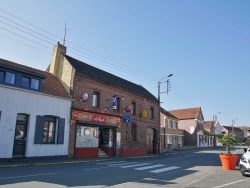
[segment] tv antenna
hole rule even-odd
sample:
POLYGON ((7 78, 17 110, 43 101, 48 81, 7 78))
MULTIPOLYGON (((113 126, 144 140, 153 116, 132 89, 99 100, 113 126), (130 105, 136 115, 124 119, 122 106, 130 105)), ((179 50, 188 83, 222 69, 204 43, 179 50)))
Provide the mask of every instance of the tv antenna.
POLYGON ((67 32, 66 22, 65 24, 65 32, 64 36, 63 45, 65 45, 65 44, 66 38, 65 40, 66 36, 66 30, 67 32))

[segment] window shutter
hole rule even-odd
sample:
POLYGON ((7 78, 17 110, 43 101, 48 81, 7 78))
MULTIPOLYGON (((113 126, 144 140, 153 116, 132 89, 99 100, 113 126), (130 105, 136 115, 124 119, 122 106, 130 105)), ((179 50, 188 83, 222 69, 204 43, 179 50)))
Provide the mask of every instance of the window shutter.
POLYGON ((65 118, 60 118, 58 128, 58 138, 57 143, 60 144, 64 144, 64 137, 65 123, 65 118))
POLYGON ((36 122, 35 136, 34 140, 34 144, 41 144, 43 143, 43 139, 44 125, 44 117, 42 116, 37 115, 36 122))

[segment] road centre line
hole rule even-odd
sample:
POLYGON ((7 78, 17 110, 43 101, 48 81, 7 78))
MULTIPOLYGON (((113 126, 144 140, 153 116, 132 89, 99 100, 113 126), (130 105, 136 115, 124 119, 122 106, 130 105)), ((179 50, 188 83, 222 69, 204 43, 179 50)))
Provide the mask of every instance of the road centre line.
POLYGON ((59 174, 59 172, 54 172, 56 173, 50 173, 42 174, 30 175, 22 176, 18 176, 10 177, 0 178, 1 180, 10 179, 21 178, 30 177, 41 176, 50 175, 59 174))
POLYGON ((115 161, 117 162, 108 162, 98 163, 97 165, 111 164, 120 163, 129 162, 127 161, 117 161, 119 162, 115 161))
POLYGON ((110 164, 106 164, 109 166, 120 166, 125 165, 136 164, 137 163, 138 165, 138 162, 129 162, 125 163, 112 164, 108 165, 110 164))

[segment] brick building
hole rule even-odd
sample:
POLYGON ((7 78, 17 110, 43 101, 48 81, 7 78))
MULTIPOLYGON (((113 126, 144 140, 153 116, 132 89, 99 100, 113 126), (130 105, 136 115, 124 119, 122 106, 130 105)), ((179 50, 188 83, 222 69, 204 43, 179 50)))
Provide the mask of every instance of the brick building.
POLYGON ((179 149, 183 146, 184 138, 183 140, 184 134, 184 130, 178 128, 178 118, 171 114, 167 111, 165 109, 161 108, 160 119, 161 117, 161 150, 162 152, 167 151, 174 149, 179 149))
POLYGON ((156 97, 140 85, 135 84, 119 77, 84 63, 66 55, 66 47, 58 43, 54 48, 51 63, 47 70, 59 78, 66 89, 73 99, 72 108, 72 113, 70 130, 69 153, 69 158, 88 158, 101 156, 102 153, 110 156, 117 155, 143 155, 147 153, 157 153, 158 113, 158 101, 156 97))

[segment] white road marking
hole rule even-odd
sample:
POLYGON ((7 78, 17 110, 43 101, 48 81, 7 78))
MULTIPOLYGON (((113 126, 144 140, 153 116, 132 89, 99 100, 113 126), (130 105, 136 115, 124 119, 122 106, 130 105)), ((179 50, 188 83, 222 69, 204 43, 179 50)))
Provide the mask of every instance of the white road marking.
POLYGON ((160 165, 154 165, 145 167, 137 168, 134 169, 138 170, 142 170, 154 168, 165 166, 165 165, 158 164, 160 165))
POLYGON ((109 162, 99 163, 96 165, 101 165, 110 164, 121 163, 126 162, 128 161, 122 161, 116 162, 118 161, 114 162, 109 162))
POLYGON ((155 170, 149 172, 155 173, 159 173, 167 171, 177 169, 181 167, 173 166, 171 167, 169 167, 156 170, 155 170))
POLYGON ((125 163, 111 164, 107 166, 119 166, 126 165, 135 164, 139 162, 127 162, 129 163, 125 163))
POLYGON ((139 163, 141 164, 136 164, 123 166, 119 166, 122 168, 128 168, 132 167, 143 166, 151 164, 152 163, 139 163))
POLYGON ((245 179, 236 181, 226 184, 224 184, 220 186, 212 187, 215 188, 219 188, 223 187, 234 184, 244 181, 246 181, 244 180, 245 179))
POLYGON ((1 180, 8 179, 22 178, 29 177, 41 176, 50 175, 59 174, 59 172, 54 172, 56 173, 52 173, 40 174, 32 175, 20 176, 16 176, 10 177, 0 178, 1 180))

